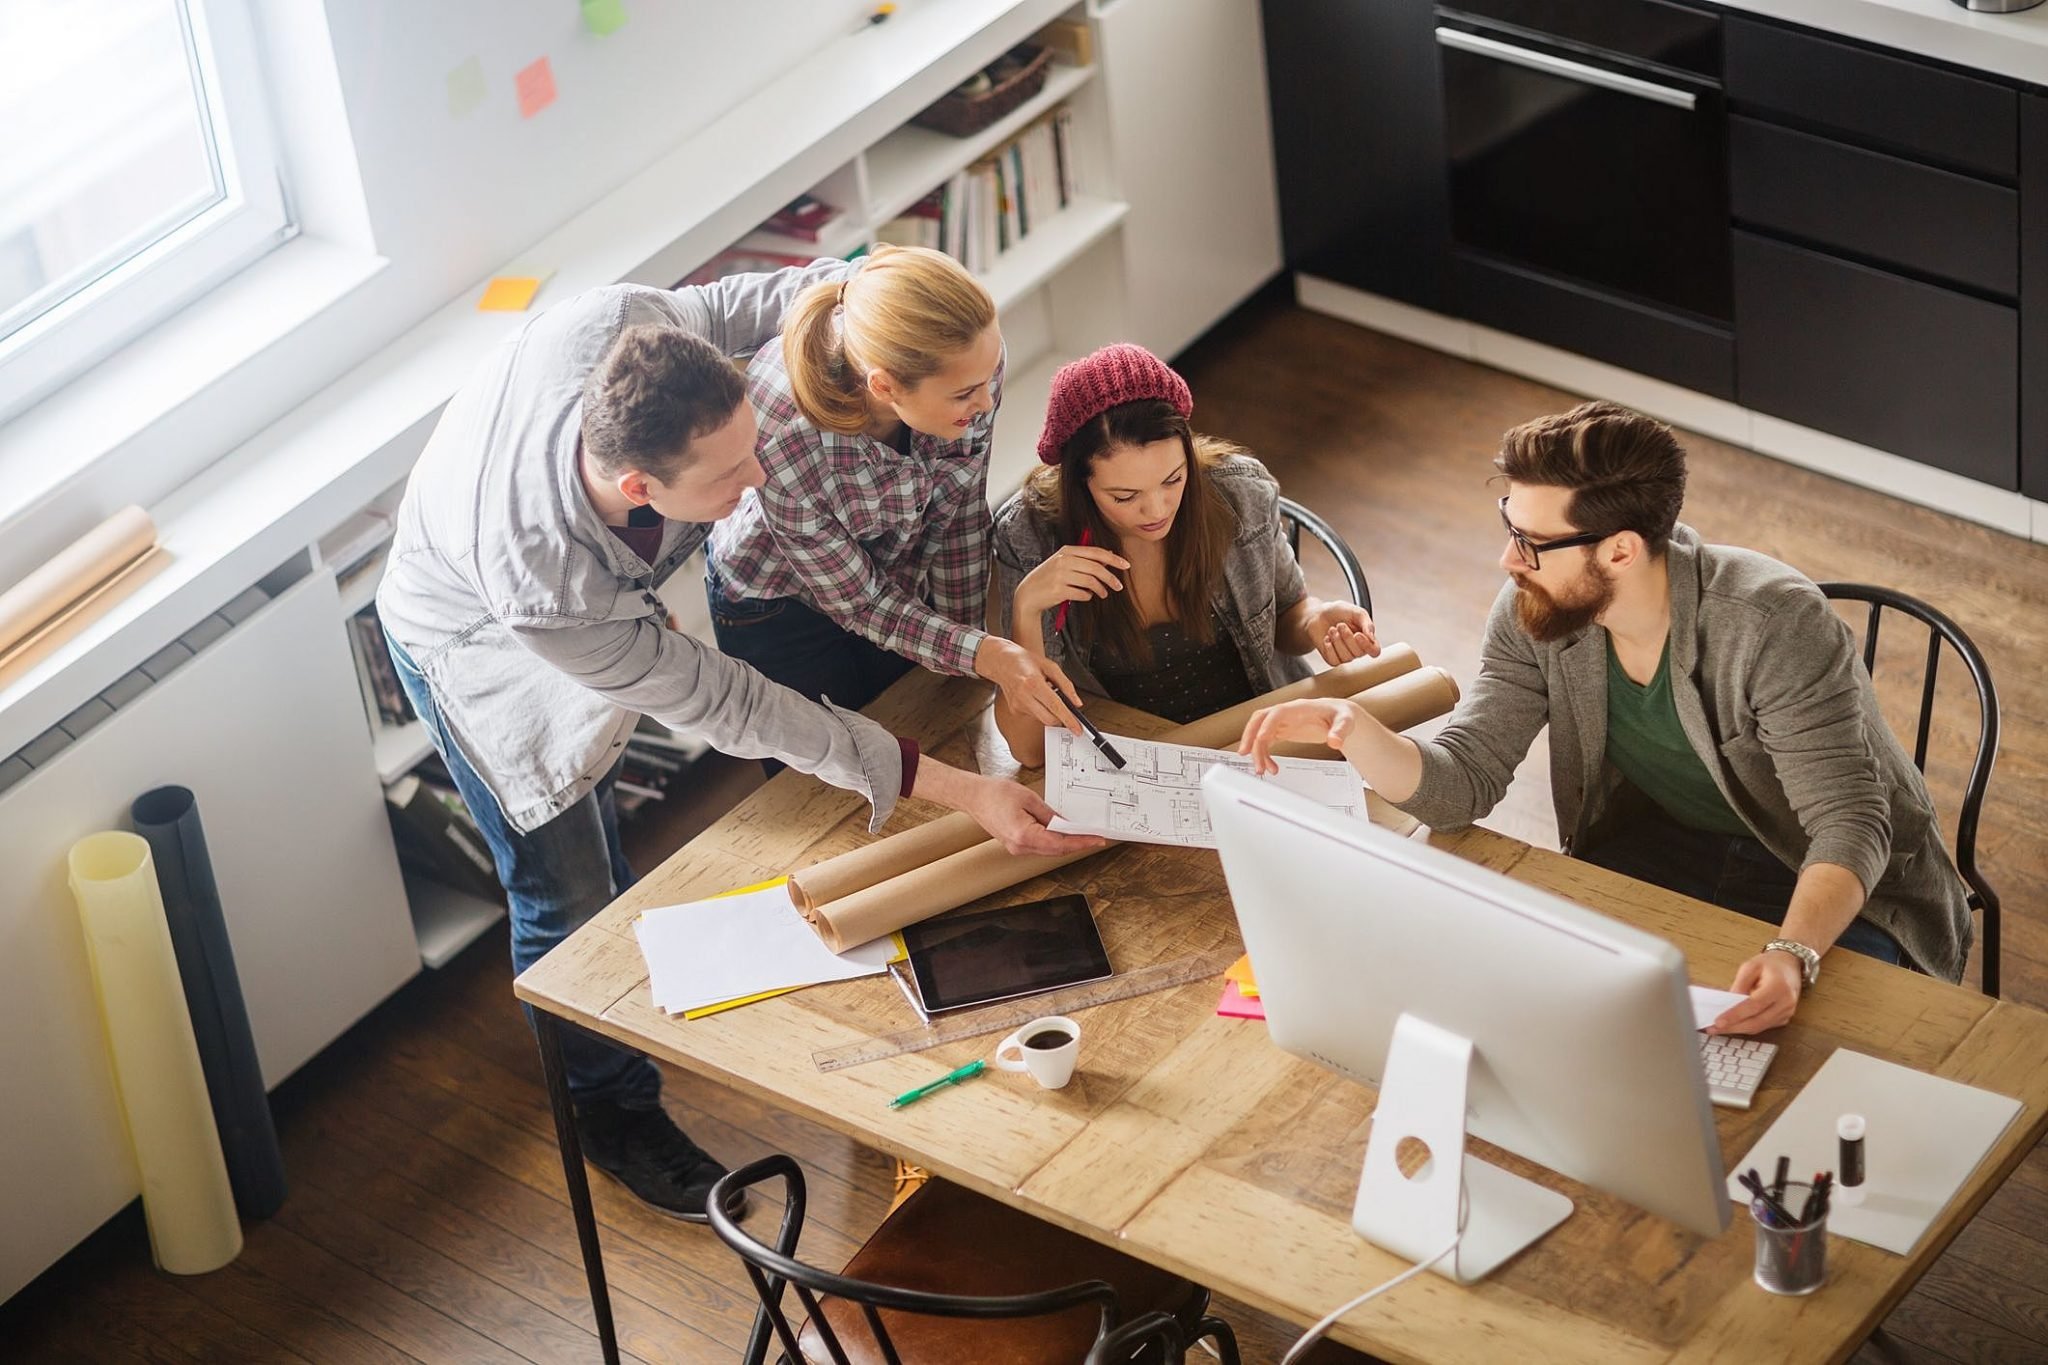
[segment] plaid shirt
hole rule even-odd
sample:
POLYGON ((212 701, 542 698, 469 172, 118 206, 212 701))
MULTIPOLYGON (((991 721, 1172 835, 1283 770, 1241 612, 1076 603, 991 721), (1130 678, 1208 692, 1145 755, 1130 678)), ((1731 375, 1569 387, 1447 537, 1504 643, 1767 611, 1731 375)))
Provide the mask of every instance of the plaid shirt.
MULTIPOLYGON (((778 338, 761 348, 748 367, 748 389, 761 426, 757 449, 767 480, 714 528, 708 553, 727 593, 752 601, 793 595, 853 632, 936 672, 973 677, 975 652, 981 643, 989 569, 991 516, 985 499, 995 406, 955 441, 912 432, 907 454, 867 436, 822 432, 805 420, 796 405, 778 338)), ((991 383, 991 404, 1000 406, 1006 354, 991 383)))

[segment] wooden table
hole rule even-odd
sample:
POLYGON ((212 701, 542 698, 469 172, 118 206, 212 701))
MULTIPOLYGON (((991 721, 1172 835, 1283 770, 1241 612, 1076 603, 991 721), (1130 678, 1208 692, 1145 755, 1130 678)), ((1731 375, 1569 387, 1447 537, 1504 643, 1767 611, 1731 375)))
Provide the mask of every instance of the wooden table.
MULTIPOLYGON (((787 871, 866 841, 864 803, 792 772, 763 787, 517 980, 516 993, 540 1012, 542 1049, 607 1358, 615 1358, 594 1221, 560 1076, 557 1016, 768 1100, 1002 1201, 1303 1325, 1405 1266, 1352 1232, 1349 1221, 1374 1099, 1371 1091, 1275 1049, 1261 1024, 1214 1015, 1220 982, 1211 980, 1085 1011, 1081 1070, 1065 1090, 1042 1092, 1024 1075, 998 1073, 895 1112, 888 1099, 991 1048, 992 1036, 823 1074, 811 1054, 916 1023, 896 986, 878 978, 816 988, 690 1023, 654 1010, 630 921, 646 906, 690 901, 787 871)), ((1836 1238, 1827 1288, 1808 1299, 1773 1298, 1751 1284, 1752 1231, 1741 1209, 1724 1235, 1708 1240, 1476 1140, 1476 1153, 1571 1195, 1578 1212, 1486 1282, 1466 1289, 1427 1274, 1337 1325, 1334 1338, 1395 1361, 1810 1361, 1843 1359, 1867 1336, 2048 1129, 2048 1016, 1848 953, 1836 953, 1792 1024, 1773 1035, 1781 1051, 1751 1111, 1715 1110, 1723 1153, 1732 1166, 1835 1048, 1844 1046, 2023 1099, 2024 1112, 1910 1259, 1836 1238)), ((1074 889, 1090 896, 1113 961, 1124 970, 1238 941, 1219 862, 1209 851, 1123 845, 990 900, 999 905, 1074 889)), ((1480 829, 1431 839, 1458 854, 1670 938, 1686 950, 1694 980, 1723 985, 1763 936, 1756 922, 1480 829)), ((915 672, 869 710, 950 762, 970 763, 987 688, 915 672)), ((1162 722, 1097 701, 1090 712, 1113 732, 1158 734, 1162 722)), ((891 827, 931 818, 938 808, 912 800, 891 827)))

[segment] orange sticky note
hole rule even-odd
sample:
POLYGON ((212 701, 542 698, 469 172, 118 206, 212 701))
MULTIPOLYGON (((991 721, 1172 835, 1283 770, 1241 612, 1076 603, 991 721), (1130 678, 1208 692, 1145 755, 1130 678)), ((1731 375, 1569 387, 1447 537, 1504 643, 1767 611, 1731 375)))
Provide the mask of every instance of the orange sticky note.
POLYGON ((519 71, 514 78, 522 117, 530 118, 553 103, 556 97, 556 88, 549 59, 543 56, 519 71))
POLYGON ((528 308, 543 282, 541 277, 496 277, 491 280, 478 303, 479 311, 523 311, 528 308))

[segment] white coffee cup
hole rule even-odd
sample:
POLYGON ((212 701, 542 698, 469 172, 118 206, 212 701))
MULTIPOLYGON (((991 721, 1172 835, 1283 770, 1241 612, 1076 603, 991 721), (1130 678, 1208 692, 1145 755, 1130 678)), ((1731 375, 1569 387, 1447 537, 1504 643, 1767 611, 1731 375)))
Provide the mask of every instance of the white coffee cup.
POLYGON ((1063 1088, 1071 1078, 1077 1061, 1080 1027, 1072 1020, 1058 1015, 1033 1020, 1003 1040, 995 1051, 994 1066, 1005 1071, 1028 1071, 1043 1088, 1053 1089, 1063 1088))

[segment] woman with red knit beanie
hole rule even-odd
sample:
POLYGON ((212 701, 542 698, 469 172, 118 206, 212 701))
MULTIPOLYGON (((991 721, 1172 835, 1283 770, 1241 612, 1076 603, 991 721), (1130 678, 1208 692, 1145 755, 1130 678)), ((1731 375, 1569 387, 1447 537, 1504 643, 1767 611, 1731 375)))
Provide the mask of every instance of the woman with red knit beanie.
MULTIPOLYGON (((1107 347, 1061 368, 1053 380, 1038 452, 1043 465, 997 513, 993 531, 996 565, 990 600, 996 630, 1058 666, 1078 687, 1183 723, 1306 676, 1312 650, 1333 664, 1380 652, 1372 621, 1359 605, 1310 597, 1278 510, 1279 486, 1259 461, 1243 449, 1191 430, 1192 396, 1183 378, 1147 349, 1127 343, 1107 347)), ((997 698, 996 719, 1018 760, 1030 767, 1043 763, 1043 723, 997 698)))

